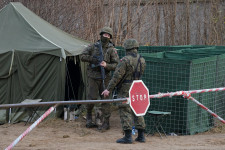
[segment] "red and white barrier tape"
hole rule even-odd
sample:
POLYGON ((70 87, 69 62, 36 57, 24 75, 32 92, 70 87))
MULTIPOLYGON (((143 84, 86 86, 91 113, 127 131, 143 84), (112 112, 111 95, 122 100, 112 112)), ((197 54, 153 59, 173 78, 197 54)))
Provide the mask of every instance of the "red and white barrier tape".
POLYGON ((218 88, 208 89, 198 90, 184 91, 180 91, 168 93, 161 93, 153 95, 149 95, 149 98, 157 98, 168 97, 177 96, 181 96, 185 93, 193 94, 196 93, 202 93, 209 92, 224 91, 225 89, 225 87, 221 87, 223 88, 218 88))
POLYGON ((19 137, 8 146, 5 150, 10 150, 20 141, 34 128, 42 121, 55 109, 56 105, 50 108, 36 121, 28 128, 27 129, 26 131, 22 133, 19 137))
MULTIPOLYGON (((202 104, 192 97, 191 96, 190 94, 199 93, 210 92, 221 91, 225 90, 225 87, 221 88, 217 88, 209 89, 198 90, 186 91, 180 91, 168 93, 161 93, 153 95, 149 95, 149 98, 160 98, 165 97, 180 96, 182 95, 187 98, 191 100, 197 104, 202 108, 206 110, 208 112, 213 116, 217 118, 223 123, 225 123, 225 121, 220 117, 206 107, 202 104)), ((57 105, 53 106, 55 107, 48 108, 50 109, 47 111, 36 121, 23 133, 14 141, 4 150, 10 150, 20 141, 34 128, 42 121, 55 109, 57 105)))
POLYGON ((202 108, 206 110, 208 112, 213 116, 220 120, 221 122, 225 124, 225 121, 220 117, 209 109, 195 99, 191 96, 191 94, 198 93, 213 92, 220 91, 224 91, 225 89, 225 87, 220 87, 222 88, 216 88, 208 89, 198 90, 184 91, 180 91, 168 93, 161 93, 153 95, 149 95, 149 98, 158 98, 167 97, 178 96, 182 96, 182 95, 186 98, 191 100, 197 104, 202 108))
POLYGON ((183 97, 191 100, 197 104, 199 106, 208 112, 213 116, 218 119, 223 123, 225 124, 225 120, 224 120, 216 114, 213 112, 208 108, 202 104, 194 98, 192 97, 190 93, 184 93, 183 95, 185 96, 183 97))

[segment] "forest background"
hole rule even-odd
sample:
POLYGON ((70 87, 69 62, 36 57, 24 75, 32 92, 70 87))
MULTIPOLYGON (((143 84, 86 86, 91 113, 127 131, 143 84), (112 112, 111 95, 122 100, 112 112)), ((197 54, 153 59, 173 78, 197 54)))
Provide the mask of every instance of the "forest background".
POLYGON ((113 29, 114 35, 113 41, 116 46, 122 45, 124 39, 131 38, 137 39, 141 45, 152 46, 184 45, 225 45, 225 0, 0 0, 0 9, 2 8, 10 2, 20 2, 39 16, 48 22, 68 33, 81 38, 93 42, 99 39, 98 35, 101 28, 105 26, 109 26, 113 29))

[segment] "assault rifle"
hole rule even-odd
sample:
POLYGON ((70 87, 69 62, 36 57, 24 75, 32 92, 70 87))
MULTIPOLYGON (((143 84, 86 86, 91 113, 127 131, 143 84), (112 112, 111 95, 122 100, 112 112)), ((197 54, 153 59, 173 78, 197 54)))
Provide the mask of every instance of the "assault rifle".
MULTIPOLYGON (((105 89, 105 80, 104 82, 105 78, 105 71, 104 67, 100 65, 101 71, 101 76, 103 88, 104 91, 105 89)), ((103 60, 104 62, 104 57, 102 48, 102 44, 100 40, 98 46, 100 54, 99 61, 100 64, 103 60)))

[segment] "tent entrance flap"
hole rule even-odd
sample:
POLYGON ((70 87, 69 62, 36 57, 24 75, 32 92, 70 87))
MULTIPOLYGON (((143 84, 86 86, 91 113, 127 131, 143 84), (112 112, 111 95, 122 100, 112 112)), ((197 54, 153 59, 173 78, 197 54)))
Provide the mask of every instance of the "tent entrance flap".
POLYGON ((77 58, 78 57, 71 56, 66 58, 66 76, 65 93, 65 101, 72 100, 76 100, 80 98, 79 93, 81 81, 82 81, 80 68, 80 64, 77 58))

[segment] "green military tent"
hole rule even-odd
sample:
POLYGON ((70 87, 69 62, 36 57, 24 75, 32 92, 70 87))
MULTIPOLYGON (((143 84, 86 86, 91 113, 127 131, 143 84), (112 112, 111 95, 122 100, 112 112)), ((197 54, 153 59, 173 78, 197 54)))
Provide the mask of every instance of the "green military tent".
MULTIPOLYGON (((75 95, 74 90, 78 90, 84 76, 82 64, 79 60, 79 55, 89 42, 70 35, 55 27, 39 17, 20 3, 18 2, 8 3, 4 8, 0 10, 0 86, 0 104, 6 104, 19 103, 26 99, 42 99, 42 101, 60 101, 70 99, 69 92, 75 95), (66 90, 67 94, 64 94, 66 90)), ((15 122, 19 118, 23 109, 12 109, 10 121, 15 122)), ((9 115, 9 111, 5 110, 0 110, 0 121, 4 123, 9 115)), ((78 96, 72 97, 74 99, 78 96)))

